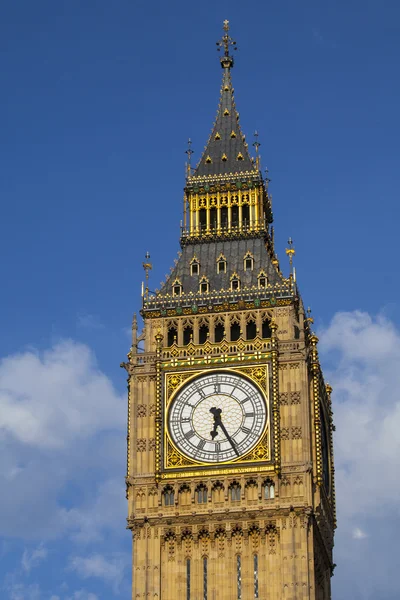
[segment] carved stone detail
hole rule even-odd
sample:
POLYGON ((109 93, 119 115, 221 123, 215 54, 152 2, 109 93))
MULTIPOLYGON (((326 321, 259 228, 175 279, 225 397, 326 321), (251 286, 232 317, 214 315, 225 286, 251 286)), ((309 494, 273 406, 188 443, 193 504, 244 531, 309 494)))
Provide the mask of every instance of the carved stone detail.
POLYGON ((138 404, 137 406, 136 415, 138 418, 142 417, 146 417, 147 413, 147 408, 145 404, 138 404))
POLYGON ((292 427, 291 430, 292 439, 301 439, 302 437, 302 429, 299 425, 298 427, 292 427))
POLYGON ((140 452, 145 452, 146 450, 147 444, 147 440, 144 438, 138 438, 137 441, 137 451, 140 452))
POLYGON ((284 440, 289 440, 289 428, 285 427, 281 429, 281 439, 284 440))

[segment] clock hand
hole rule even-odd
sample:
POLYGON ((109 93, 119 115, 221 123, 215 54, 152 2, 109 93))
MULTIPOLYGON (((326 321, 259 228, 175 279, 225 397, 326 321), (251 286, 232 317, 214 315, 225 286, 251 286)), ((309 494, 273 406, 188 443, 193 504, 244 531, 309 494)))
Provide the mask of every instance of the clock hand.
POLYGON ((222 412, 222 410, 214 407, 210 409, 210 411, 214 416, 214 422, 213 429, 210 433, 212 440, 218 435, 217 427, 219 426, 221 422, 221 418, 220 416, 222 412))
POLYGON ((221 418, 222 410, 214 407, 209 410, 214 416, 214 425, 213 429, 210 433, 213 440, 218 434, 217 427, 220 426, 227 439, 231 445, 234 451, 239 458, 240 455, 235 444, 230 436, 227 431, 223 423, 221 418))
POLYGON ((232 447, 237 456, 239 457, 240 455, 237 449, 236 445, 231 438, 222 422, 222 420, 221 419, 219 424, 222 430, 232 447))

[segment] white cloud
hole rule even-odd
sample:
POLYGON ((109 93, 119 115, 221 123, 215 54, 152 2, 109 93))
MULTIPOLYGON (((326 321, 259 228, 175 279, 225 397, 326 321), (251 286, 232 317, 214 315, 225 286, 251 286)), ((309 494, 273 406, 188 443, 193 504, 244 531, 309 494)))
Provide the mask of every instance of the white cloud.
POLYGON ((9 596, 8 597, 9 600, 40 600, 41 595, 40 588, 38 584, 34 584, 26 585, 22 583, 14 583, 7 588, 9 596))
POLYGON ((364 531, 359 528, 355 527, 357 528, 353 529, 352 535, 353 539, 363 539, 367 537, 367 535, 364 531))
POLYGON ((84 313, 79 315, 78 316, 77 323, 79 327, 87 329, 98 330, 106 328, 102 322, 101 322, 98 316, 92 314, 84 313))
POLYGON ((75 439, 85 438, 103 429, 110 429, 122 426, 125 419, 125 399, 116 395, 110 380, 98 370, 93 354, 87 346, 70 341, 65 341, 42 353, 30 351, 5 358, 0 362, 0 430, 9 434, 22 443, 44 448, 61 448, 75 439))
POLYGON ((30 573, 31 569, 37 566, 44 560, 47 558, 48 552, 44 546, 45 545, 41 544, 31 552, 26 549, 24 551, 21 562, 22 567, 25 572, 30 573))
POLYGON ((335 434, 337 477, 339 489, 346 490, 341 502, 341 511, 350 517, 361 514, 366 514, 380 502, 385 505, 390 499, 389 492, 400 495, 400 480, 397 476, 397 467, 400 463, 400 399, 398 393, 400 386, 400 334, 392 323, 380 316, 375 319, 364 313, 337 313, 329 327, 321 336, 321 349, 325 352, 336 351, 336 369, 329 374, 334 390, 334 417, 337 430, 335 434))
POLYGON ((100 538, 105 528, 111 530, 117 519, 123 521, 125 510, 123 487, 125 444, 126 395, 117 393, 108 377, 97 368, 94 355, 87 346, 70 340, 59 343, 45 352, 28 351, 4 358, 0 363, 0 487, 8 492, 0 496, 0 535, 17 536, 43 540, 58 537, 68 531, 81 541, 100 538), (89 484, 92 493, 89 497, 85 492, 89 484), (73 497, 70 490, 75 490, 73 497))
POLYGON ((77 556, 70 559, 70 569, 74 571, 84 579, 93 577, 102 579, 113 586, 114 591, 118 591, 119 586, 123 579, 125 570, 130 563, 130 557, 125 554, 120 553, 107 557, 97 553, 87 557, 77 556))
POLYGON ((338 564, 333 581, 334 597, 368 600, 378 597, 382 600, 388 600, 397 596, 398 586, 393 575, 397 567, 397 533, 400 528, 400 513, 398 501, 400 490, 398 471, 400 463, 400 416, 400 333, 393 322, 381 315, 373 317, 363 312, 337 313, 328 328, 320 333, 320 349, 326 378, 333 386, 333 407, 336 430, 334 435, 338 520, 334 560, 338 564))

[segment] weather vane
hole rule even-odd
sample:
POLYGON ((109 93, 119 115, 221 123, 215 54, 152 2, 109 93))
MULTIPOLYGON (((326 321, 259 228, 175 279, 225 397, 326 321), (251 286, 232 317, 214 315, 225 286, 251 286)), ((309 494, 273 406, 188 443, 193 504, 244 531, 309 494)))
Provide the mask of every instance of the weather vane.
POLYGON ((259 133, 256 131, 255 130, 254 135, 255 140, 252 145, 255 147, 256 155, 256 165, 257 169, 259 169, 260 163, 259 148, 261 145, 261 144, 258 140, 259 133))
POLYGON ((289 247, 285 250, 287 255, 289 256, 289 262, 291 270, 291 276, 293 276, 295 281, 295 276, 293 266, 293 257, 295 254, 295 250, 293 246, 293 241, 291 237, 289 237, 288 242, 289 247))
POLYGON ((145 271, 146 285, 144 290, 143 287, 143 283, 142 286, 142 297, 145 296, 147 300, 148 299, 149 289, 149 271, 152 270, 152 264, 149 259, 150 259, 150 255, 148 251, 147 251, 145 255, 145 257, 146 261, 142 263, 143 267, 145 271))
POLYGON ((221 60, 221 64, 223 68, 228 68, 233 66, 233 58, 229 56, 229 47, 232 46, 237 51, 236 41, 233 40, 229 34, 229 20, 224 20, 223 24, 224 34, 221 40, 216 43, 218 52, 223 48, 224 50, 224 56, 221 60))
POLYGON ((305 319, 307 323, 312 324, 314 323, 314 319, 311 315, 311 311, 312 312, 310 307, 308 307, 306 313, 307 311, 307 318, 305 319))
POLYGON ((188 157, 187 170, 187 175, 190 176, 191 174, 191 156, 194 152, 191 148, 192 142, 190 138, 188 140, 188 147, 186 151, 184 152, 186 153, 188 157))

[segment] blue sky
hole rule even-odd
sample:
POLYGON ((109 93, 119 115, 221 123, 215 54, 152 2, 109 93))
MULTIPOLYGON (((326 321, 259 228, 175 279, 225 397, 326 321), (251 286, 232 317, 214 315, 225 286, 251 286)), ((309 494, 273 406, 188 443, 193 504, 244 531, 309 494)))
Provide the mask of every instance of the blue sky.
POLYGON ((215 43, 221 35, 221 22, 227 17, 239 48, 233 73, 236 101, 248 141, 257 128, 263 165, 269 168, 278 254, 286 271, 285 246, 289 235, 295 240, 297 278, 306 304, 312 306, 328 376, 334 386, 339 524, 335 554, 334 599, 393 599, 399 591, 395 578, 400 486, 393 474, 398 469, 400 409, 397 397, 400 337, 397 241, 400 119, 400 5, 393 0, 338 0, 332 4, 315 0, 217 4, 208 0, 199 3, 165 2, 5 0, 0 6, 0 199, 0 280, 2 284, 0 320, 0 428, 2 495, 0 502, 1 596, 9 600, 102 600, 129 596, 130 537, 125 530, 125 375, 118 367, 129 348, 129 329, 133 311, 139 310, 143 254, 149 249, 153 261, 152 286, 157 287, 177 256, 186 142, 191 136, 196 163, 209 134, 217 106, 221 75, 215 43))

